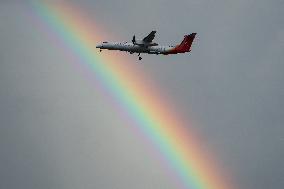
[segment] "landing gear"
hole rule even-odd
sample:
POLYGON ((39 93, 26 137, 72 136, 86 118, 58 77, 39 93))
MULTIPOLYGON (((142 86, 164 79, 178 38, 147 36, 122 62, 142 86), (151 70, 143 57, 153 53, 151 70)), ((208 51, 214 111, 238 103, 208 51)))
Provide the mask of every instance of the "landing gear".
POLYGON ((99 52, 102 52, 102 49, 100 49, 99 52))
POLYGON ((140 53, 138 54, 139 60, 142 60, 142 57, 140 57, 140 53))

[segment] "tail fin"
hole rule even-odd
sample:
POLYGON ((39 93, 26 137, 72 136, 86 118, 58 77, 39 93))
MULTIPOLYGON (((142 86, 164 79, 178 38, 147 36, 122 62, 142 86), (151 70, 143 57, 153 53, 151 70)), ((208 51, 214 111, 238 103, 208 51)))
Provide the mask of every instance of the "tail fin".
POLYGON ((196 33, 193 33, 189 35, 186 35, 181 43, 181 44, 176 47, 176 50, 180 52, 189 52, 194 39, 196 35, 196 33))

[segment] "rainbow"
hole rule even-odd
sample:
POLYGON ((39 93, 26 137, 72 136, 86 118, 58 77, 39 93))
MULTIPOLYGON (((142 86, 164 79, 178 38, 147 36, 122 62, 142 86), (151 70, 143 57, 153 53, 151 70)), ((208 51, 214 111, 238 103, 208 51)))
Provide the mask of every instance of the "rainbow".
POLYGON ((195 132, 189 123, 179 117, 166 97, 160 95, 158 89, 151 84, 138 68, 138 64, 132 63, 127 64, 128 60, 114 53, 100 54, 99 55, 95 45, 103 40, 109 38, 105 31, 100 31, 101 26, 93 20, 88 20, 86 15, 76 6, 66 2, 54 3, 40 1, 32 2, 32 8, 34 15, 38 17, 41 25, 53 32, 55 37, 54 41, 62 44, 66 51, 69 51, 77 61, 87 67, 89 72, 93 75, 95 79, 116 105, 115 106, 124 112, 124 116, 131 121, 132 125, 136 127, 142 135, 146 137, 158 152, 174 175, 179 182, 179 187, 197 189, 232 189, 233 186, 224 173, 216 164, 213 157, 208 151, 202 143, 196 131, 195 132))

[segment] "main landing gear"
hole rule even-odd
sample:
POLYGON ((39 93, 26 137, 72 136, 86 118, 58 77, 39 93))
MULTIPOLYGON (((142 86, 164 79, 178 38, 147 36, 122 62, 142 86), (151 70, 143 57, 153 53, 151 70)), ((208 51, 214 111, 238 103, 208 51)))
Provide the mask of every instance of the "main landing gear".
MULTIPOLYGON (((138 53, 139 60, 142 60, 142 56, 141 58, 140 53, 138 53)), ((133 54, 136 52, 131 51, 128 53, 133 54)))
POLYGON ((140 57, 140 53, 138 54, 139 60, 142 60, 142 57, 140 57))
POLYGON ((102 49, 100 49, 99 52, 102 52, 102 49))

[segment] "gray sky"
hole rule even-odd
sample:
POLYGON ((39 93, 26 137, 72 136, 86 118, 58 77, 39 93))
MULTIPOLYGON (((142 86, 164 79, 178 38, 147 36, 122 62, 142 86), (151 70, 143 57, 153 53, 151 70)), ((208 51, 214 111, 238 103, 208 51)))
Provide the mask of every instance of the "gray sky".
MULTIPOLYGON (((183 116, 192 118, 198 123, 197 128, 206 138, 206 143, 214 149, 223 167, 231 173, 239 188, 250 189, 284 188, 284 182, 284 89, 283 85, 284 81, 284 3, 280 0, 241 0, 235 1, 215 0, 170 1, 162 0, 151 1, 117 0, 86 0, 78 1, 72 0, 75 4, 101 23, 106 30, 118 37, 105 40, 131 40, 133 34, 142 37, 153 29, 158 31, 156 41, 161 44, 175 44, 181 41, 185 33, 198 32, 198 37, 194 44, 191 54, 172 56, 158 56, 144 55, 141 71, 150 77, 161 92, 167 94, 183 116)), ((51 45, 47 36, 39 32, 25 15, 28 4, 16 2, 0 1, 0 168, 0 188, 86 188, 117 189, 128 188, 171 189, 176 187, 162 165, 158 163, 145 143, 135 136, 91 83, 82 76, 55 45, 51 45)), ((133 64, 137 63, 137 56, 123 55, 131 58, 133 64)))

